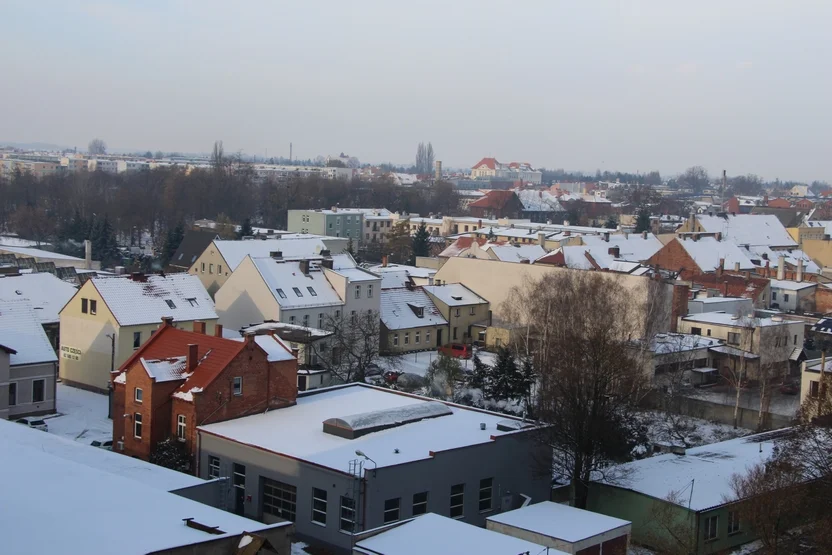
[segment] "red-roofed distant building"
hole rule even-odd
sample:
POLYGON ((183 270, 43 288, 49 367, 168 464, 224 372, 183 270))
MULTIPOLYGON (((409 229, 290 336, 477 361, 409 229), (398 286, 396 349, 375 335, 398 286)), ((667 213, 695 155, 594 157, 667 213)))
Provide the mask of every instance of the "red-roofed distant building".
POLYGON ((484 196, 469 204, 468 209, 473 217, 490 219, 509 218, 519 218, 523 210, 523 204, 513 190, 492 190, 487 192, 484 196))
POLYGON ((196 426, 228 420, 294 404, 297 396, 297 356, 279 337, 272 335, 249 335, 238 340, 221 337, 222 329, 219 325, 214 336, 206 335, 204 324, 196 323, 194 332, 177 329, 168 318, 158 330, 113 375, 113 450, 148 461, 158 442, 171 438, 182 443, 192 461, 195 450, 196 426))
POLYGON ((767 206, 770 208, 784 208, 786 209, 791 208, 791 204, 788 200, 781 198, 776 198, 768 201, 767 206))
POLYGON ((513 181, 538 185, 542 183, 542 172, 536 170, 527 162, 513 162, 506 164, 501 163, 494 158, 486 157, 481 160, 472 167, 471 177, 474 179, 489 180, 504 180, 513 181))

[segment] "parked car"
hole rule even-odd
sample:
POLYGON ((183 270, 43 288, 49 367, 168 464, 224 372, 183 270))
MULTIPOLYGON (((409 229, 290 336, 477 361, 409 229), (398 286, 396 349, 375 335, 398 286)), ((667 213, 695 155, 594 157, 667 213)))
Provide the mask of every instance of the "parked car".
POLYGON ((452 343, 439 348, 440 353, 450 357, 468 359, 472 358, 472 349, 471 345, 455 343, 452 343))
POLYGON ((16 422, 38 430, 44 431, 48 431, 48 427, 46 423, 43 419, 35 417, 25 417, 17 420, 16 422))
POLYGON ((93 440, 91 443, 91 446, 107 450, 112 450, 112 444, 113 444, 112 440, 107 440, 102 442, 97 440, 93 440))
POLYGON ((369 377, 374 376, 379 376, 383 374, 383 372, 379 365, 374 363, 371 363, 366 366, 365 372, 365 376, 369 377))
POLYGON ((388 371, 384 373, 384 380, 389 384, 395 384, 398 380, 399 376, 401 376, 403 372, 392 371, 388 371))

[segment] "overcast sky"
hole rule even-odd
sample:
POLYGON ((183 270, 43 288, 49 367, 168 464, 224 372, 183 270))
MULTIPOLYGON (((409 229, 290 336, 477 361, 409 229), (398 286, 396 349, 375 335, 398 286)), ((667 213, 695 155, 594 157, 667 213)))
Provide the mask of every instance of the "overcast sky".
POLYGON ((207 152, 216 138, 224 141, 227 151, 287 156, 291 140, 296 158, 344 152, 366 162, 412 163, 418 141, 432 141, 436 154, 448 166, 470 166, 484 156, 568 169, 678 172, 697 163, 714 173, 756 173, 767 178, 832 181, 830 146, 832 83, 832 0, 563 1, 403 0, 354 1, 76 0, 0 0, 0 51, 4 60, 0 81, 0 140, 23 142, 39 141, 84 147, 92 137, 102 137, 111 148, 207 152))

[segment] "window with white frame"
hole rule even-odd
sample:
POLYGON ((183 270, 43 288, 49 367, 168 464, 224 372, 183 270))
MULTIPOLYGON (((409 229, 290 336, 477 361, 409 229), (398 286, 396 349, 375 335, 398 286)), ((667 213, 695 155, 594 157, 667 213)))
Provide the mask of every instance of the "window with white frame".
POLYGON ((354 532, 356 516, 356 505, 355 500, 347 497, 341 496, 340 501, 340 509, 339 530, 350 533, 354 532))
POLYGON ((219 457, 213 456, 209 456, 209 471, 208 478, 211 479, 220 477, 220 461, 219 457))
POLYGON ((386 500, 384 505, 383 522, 385 524, 393 522, 399 520, 400 506, 400 498, 395 498, 386 500))
POLYGON ((741 531, 740 520, 740 515, 739 511, 729 511, 728 514, 727 532, 729 536, 730 535, 738 533, 741 531))
POLYGON ((355 288, 354 298, 356 299, 360 299, 361 297, 361 287, 360 285, 356 285, 355 288))
POLYGON ((428 344, 430 343, 431 334, 430 330, 426 330, 425 333, 425 343, 428 344))
POLYGON ((399 334, 393 334, 393 344, 394 346, 398 346, 399 342, 399 334))
POLYGON ((471 306, 469 309, 469 315, 475 315, 475 306, 471 306))
POLYGON ((263 477, 263 487, 262 508, 263 512, 275 516, 294 522, 296 519, 296 496, 297 490, 295 486, 269 479, 263 477))
POLYGON ((142 403, 143 395, 143 390, 140 388, 135 388, 134 391, 134 401, 138 403, 142 403))
POLYGON ((418 331, 417 330, 414 334, 414 344, 420 344, 420 332, 418 331))
POLYGON ((242 395, 243 387, 243 378, 238 376, 233 378, 233 393, 236 397, 242 395))
POLYGON ((407 345, 410 343, 410 336, 409 332, 405 332, 404 335, 404 344, 407 345))
POLYGON ((450 511, 449 513, 451 518, 462 518, 464 515, 464 484, 458 484, 451 487, 450 504, 450 511))
POLYGON ((134 413, 134 437, 141 440, 142 434, 142 413, 134 413))
POLYGON ((313 522, 326 526, 327 516, 327 491, 322 489, 313 488, 312 493, 312 514, 311 518, 313 522))
POLYGON ((416 516, 427 513, 428 497, 428 492, 421 492, 413 495, 413 504, 412 515, 416 516))
POLYGON ((186 441, 186 416, 181 414, 177 416, 177 437, 179 441, 186 441))
POLYGON ((367 287, 367 298, 372 298, 373 296, 373 286, 372 284, 368 284, 367 287))
POLYGON ((479 511, 484 512, 492 510, 493 488, 493 478, 480 479, 479 496, 479 511))
POLYGON ((712 516, 705 519, 704 528, 704 541, 711 541, 717 539, 718 535, 718 526, 719 516, 712 516))

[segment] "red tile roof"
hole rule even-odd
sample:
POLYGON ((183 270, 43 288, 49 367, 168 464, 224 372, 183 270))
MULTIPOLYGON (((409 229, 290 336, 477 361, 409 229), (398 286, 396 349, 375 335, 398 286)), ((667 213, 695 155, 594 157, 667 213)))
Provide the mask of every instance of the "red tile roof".
POLYGON ((496 166, 499 162, 494 158, 490 158, 486 157, 473 166, 472 169, 476 169, 485 164, 489 169, 495 170, 496 166))
POLYGON ((791 206, 790 202, 784 199, 780 198, 776 198, 768 201, 767 206, 773 208, 790 208, 791 206))
POLYGON ((438 255, 440 257, 453 257, 457 256, 462 252, 470 247, 475 241, 479 246, 483 246, 488 240, 484 237, 478 237, 464 236, 458 238, 438 255))
POLYGON ((175 357, 188 356, 188 344, 197 344, 199 363, 193 373, 183 382, 178 391, 186 392, 194 388, 199 388, 203 389, 211 383, 245 347, 245 342, 182 330, 165 324, 118 369, 124 372, 141 358, 150 359, 164 359, 175 357))
POLYGON ((504 208, 506 205, 515 195, 514 191, 510 190, 490 190, 483 197, 469 204, 469 207, 500 209, 504 208))

